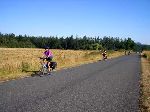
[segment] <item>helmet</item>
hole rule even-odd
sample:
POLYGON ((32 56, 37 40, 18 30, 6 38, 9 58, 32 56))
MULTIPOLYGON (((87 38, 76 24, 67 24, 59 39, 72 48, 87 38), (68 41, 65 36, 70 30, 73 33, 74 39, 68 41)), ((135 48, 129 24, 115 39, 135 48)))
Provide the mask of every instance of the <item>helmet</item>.
POLYGON ((47 46, 46 45, 45 50, 50 48, 47 46))

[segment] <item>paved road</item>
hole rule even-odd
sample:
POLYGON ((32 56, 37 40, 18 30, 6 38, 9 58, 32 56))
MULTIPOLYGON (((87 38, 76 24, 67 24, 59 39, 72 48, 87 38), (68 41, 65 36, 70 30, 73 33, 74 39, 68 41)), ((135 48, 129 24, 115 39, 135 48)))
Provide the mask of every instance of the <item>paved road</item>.
POLYGON ((105 61, 100 61, 95 63, 89 64, 84 65, 55 72, 50 76, 38 77, 38 76, 15 80, 3 83, 0 83, 0 112, 138 112, 139 83, 140 75, 140 59, 138 55, 131 55, 129 56, 123 56, 118 58, 112 59, 105 61))

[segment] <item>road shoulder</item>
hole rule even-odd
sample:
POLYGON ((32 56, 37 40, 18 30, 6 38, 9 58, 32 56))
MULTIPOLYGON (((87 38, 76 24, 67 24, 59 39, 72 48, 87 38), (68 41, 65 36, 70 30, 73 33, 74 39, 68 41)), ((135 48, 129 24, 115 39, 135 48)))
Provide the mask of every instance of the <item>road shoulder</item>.
POLYGON ((142 58, 141 59, 142 72, 141 76, 140 89, 140 108, 141 112, 146 112, 150 111, 150 61, 146 60, 148 59, 142 58))

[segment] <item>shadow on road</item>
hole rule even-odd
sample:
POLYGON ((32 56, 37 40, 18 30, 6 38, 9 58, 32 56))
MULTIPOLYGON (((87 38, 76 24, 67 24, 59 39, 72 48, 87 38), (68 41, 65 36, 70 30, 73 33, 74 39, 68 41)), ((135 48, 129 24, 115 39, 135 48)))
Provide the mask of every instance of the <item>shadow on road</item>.
POLYGON ((28 72, 32 74, 31 75, 32 77, 39 76, 40 76, 39 71, 25 71, 27 74, 28 72))

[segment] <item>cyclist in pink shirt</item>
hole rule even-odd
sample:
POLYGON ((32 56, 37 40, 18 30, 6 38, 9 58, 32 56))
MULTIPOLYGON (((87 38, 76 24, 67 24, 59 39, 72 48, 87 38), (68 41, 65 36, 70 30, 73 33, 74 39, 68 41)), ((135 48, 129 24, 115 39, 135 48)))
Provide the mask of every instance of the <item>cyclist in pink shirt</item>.
POLYGON ((45 48, 44 55, 44 56, 46 59, 48 63, 47 66, 48 64, 48 70, 50 73, 51 70, 50 68, 50 64, 53 58, 53 55, 50 49, 49 48, 45 48))

